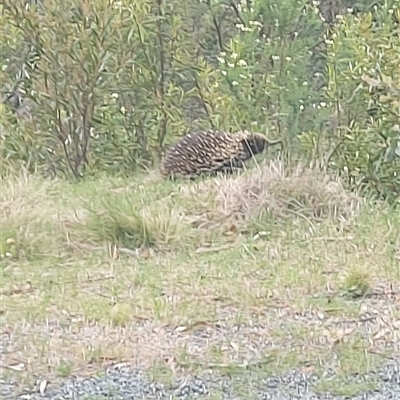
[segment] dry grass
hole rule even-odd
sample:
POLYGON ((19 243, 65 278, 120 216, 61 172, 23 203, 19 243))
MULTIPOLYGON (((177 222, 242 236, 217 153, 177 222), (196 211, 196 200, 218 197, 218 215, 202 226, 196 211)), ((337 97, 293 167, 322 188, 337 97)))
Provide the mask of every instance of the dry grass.
POLYGON ((279 161, 263 163, 258 169, 254 169, 238 176, 224 177, 203 182, 197 185, 188 185, 181 188, 181 193, 188 197, 196 195, 200 204, 203 202, 203 213, 198 220, 198 226, 209 227, 208 221, 248 222, 259 219, 261 215, 267 215, 271 218, 282 220, 293 217, 293 214, 315 222, 328 218, 341 219, 347 219, 356 214, 359 210, 364 200, 345 189, 340 181, 317 169, 308 169, 300 165, 290 168, 285 167, 283 163, 279 161), (210 210, 210 201, 213 205, 210 210))
POLYGON ((291 169, 287 168, 280 162, 272 162, 236 179, 219 181, 219 189, 216 197, 217 207, 238 217, 248 220, 259 217, 262 212, 267 211, 275 218, 286 218, 293 213, 299 214, 315 220, 331 217, 338 217, 347 218, 359 210, 361 199, 346 191, 339 180, 333 178, 318 170, 310 170, 300 166, 291 169))
POLYGON ((136 181, 103 177, 97 180, 74 184, 57 181, 48 182, 27 175, 1 182, 1 320, 4 341, 3 367, 19 379, 31 381, 32 373, 40 372, 53 378, 72 373, 91 373, 105 365, 123 359, 149 368, 156 362, 176 374, 192 369, 213 366, 218 369, 234 368, 243 373, 243 366, 267 362, 269 372, 298 367, 320 369, 334 354, 338 361, 336 367, 345 381, 346 373, 361 371, 374 365, 385 352, 385 346, 391 342, 389 349, 398 349, 399 306, 396 292, 400 283, 400 232, 398 211, 386 209, 384 205, 372 205, 346 191, 339 181, 320 172, 299 168, 286 170, 276 161, 238 176, 205 180, 195 183, 173 183, 152 178, 144 185, 145 177, 138 177, 136 181), (376 316, 363 323, 366 312, 376 316))

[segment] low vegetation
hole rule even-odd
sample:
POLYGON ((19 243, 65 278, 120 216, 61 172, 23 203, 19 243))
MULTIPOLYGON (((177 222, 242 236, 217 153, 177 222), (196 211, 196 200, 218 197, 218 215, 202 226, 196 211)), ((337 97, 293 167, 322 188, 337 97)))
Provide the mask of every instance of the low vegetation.
POLYGON ((400 284, 400 241, 399 212, 382 203, 372 203, 346 190, 339 180, 321 171, 300 166, 288 168, 278 161, 266 161, 240 175, 176 183, 163 180, 155 172, 132 179, 103 177, 79 183, 68 183, 62 180, 48 181, 25 173, 3 181, 1 194, 2 248, 1 320, 4 333, 12 343, 10 351, 4 353, 4 368, 21 382, 32 384, 33 375, 47 376, 53 382, 71 373, 92 374, 115 362, 131 361, 148 369, 152 376, 169 380, 173 376, 210 367, 247 377, 246 367, 263 375, 298 368, 320 373, 333 358, 338 379, 323 381, 316 390, 349 393, 367 388, 346 382, 346 376, 374 368, 391 354, 387 343, 397 338, 400 315, 392 296, 400 284))

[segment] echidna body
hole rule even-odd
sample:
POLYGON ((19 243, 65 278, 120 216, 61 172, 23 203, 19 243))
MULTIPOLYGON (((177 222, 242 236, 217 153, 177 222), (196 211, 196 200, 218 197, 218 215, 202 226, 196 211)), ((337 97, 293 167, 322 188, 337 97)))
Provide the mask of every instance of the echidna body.
POLYGON ((244 131, 237 132, 232 134, 209 129, 195 132, 185 136, 170 148, 161 166, 161 175, 179 178, 194 178, 201 175, 210 175, 218 172, 231 173, 233 170, 242 168, 244 162, 253 156, 262 152, 269 145, 281 142, 276 140, 274 143, 269 142, 266 137, 261 134, 244 131))

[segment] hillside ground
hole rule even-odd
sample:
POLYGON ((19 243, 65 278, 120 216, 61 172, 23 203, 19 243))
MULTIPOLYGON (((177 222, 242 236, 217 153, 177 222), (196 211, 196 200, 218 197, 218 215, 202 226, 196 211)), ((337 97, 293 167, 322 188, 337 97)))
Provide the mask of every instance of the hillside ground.
POLYGON ((369 202, 345 190, 339 181, 321 172, 300 167, 286 169, 277 161, 262 164, 237 176, 178 182, 163 181, 155 172, 128 179, 104 176, 80 182, 48 181, 24 173, 1 182, 1 287, 2 375, 16 381, 21 392, 39 377, 48 379, 53 384, 66 376, 100 374, 109 365, 126 361, 146 369, 151 376, 167 381, 178 375, 209 368, 250 377, 278 373, 295 368, 318 373, 322 378, 315 391, 349 394, 366 389, 365 383, 346 380, 349 375, 373 369, 399 350, 400 311, 398 293, 400 282, 400 235, 399 212, 383 204, 369 202), (324 379, 328 368, 336 379, 324 379))

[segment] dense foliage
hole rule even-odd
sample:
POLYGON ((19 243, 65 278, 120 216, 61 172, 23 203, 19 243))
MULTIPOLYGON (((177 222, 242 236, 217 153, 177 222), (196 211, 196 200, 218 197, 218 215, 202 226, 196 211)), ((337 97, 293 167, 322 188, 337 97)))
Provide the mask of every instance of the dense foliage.
POLYGON ((166 146, 187 131, 201 127, 214 127, 226 130, 245 128, 284 138, 286 162, 296 159, 322 162, 324 166, 340 172, 353 186, 373 188, 386 197, 396 198, 400 191, 400 1, 374 2, 287 0, 195 0, 188 2, 173 0, 99 0, 95 2, 87 0, 46 1, 4 0, 0 39, 2 43, 0 80, 3 93, 1 120, 2 160, 3 171, 21 164, 49 175, 70 172, 76 177, 104 169, 108 171, 129 171, 158 161, 166 146))

